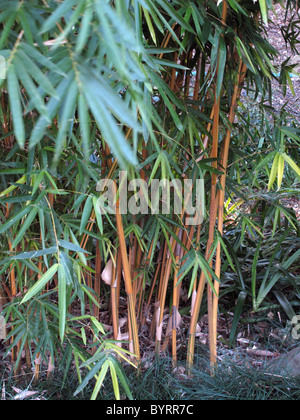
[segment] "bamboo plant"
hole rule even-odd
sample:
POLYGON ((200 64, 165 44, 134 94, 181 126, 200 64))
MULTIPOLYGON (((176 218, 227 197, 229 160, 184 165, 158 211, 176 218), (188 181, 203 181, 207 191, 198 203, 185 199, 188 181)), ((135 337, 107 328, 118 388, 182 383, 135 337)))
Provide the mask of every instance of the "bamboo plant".
MULTIPOLYGON (((140 331, 147 326, 158 355, 172 344, 173 364, 177 362, 177 333, 181 326, 182 293, 187 289, 190 318, 187 361, 188 367, 192 366, 199 313, 206 295, 208 313, 211 362, 214 369, 217 360, 218 312, 224 254, 231 261, 224 237, 225 210, 228 191, 226 182, 232 162, 231 144, 236 132, 237 108, 243 88, 266 96, 276 69, 272 63, 276 51, 267 40, 263 27, 268 21, 270 2, 224 1, 145 0, 107 1, 94 0, 38 1, 0 2, 0 55, 6 60, 6 77, 1 80, 1 150, 0 235, 5 235, 0 264, 0 297, 9 303, 4 311, 8 324, 8 351, 13 350, 13 362, 20 364, 23 349, 35 364, 37 377, 42 359, 51 365, 74 360, 80 376, 80 363, 91 370, 78 391, 94 376, 97 383, 93 397, 99 392, 109 368, 118 397, 117 376, 128 391, 119 362, 113 358, 113 353, 138 367, 142 356, 140 331), (129 181, 138 180, 149 188, 155 179, 162 181, 202 180, 201 225, 189 226, 184 199, 181 214, 170 204, 169 213, 126 214, 122 213, 123 187, 119 177, 125 170, 129 181), (104 192, 112 182, 116 190, 115 215, 99 206, 100 193, 96 185, 105 178, 104 192), (121 322, 121 298, 126 299, 125 322, 121 322), (108 307, 110 312, 108 331, 102 326, 108 307), (103 339, 111 329, 115 345, 103 339), (164 334, 165 315, 170 319, 168 333, 164 334)), ((282 182, 284 161, 297 177, 300 172, 295 160, 280 148, 270 176, 270 190, 277 175, 282 182)), ((281 69, 281 77, 288 76, 290 68, 286 66, 281 69)), ((126 197, 131 201, 138 190, 133 188, 126 197)), ((146 197, 139 191, 150 209, 152 198, 146 197)), ((298 143, 299 137, 290 133, 290 140, 298 143)))

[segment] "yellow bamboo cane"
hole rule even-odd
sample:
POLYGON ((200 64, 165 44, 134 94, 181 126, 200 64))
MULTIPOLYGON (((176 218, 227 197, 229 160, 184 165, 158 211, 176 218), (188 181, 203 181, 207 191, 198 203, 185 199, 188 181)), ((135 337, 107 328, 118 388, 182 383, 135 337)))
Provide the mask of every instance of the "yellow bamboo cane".
POLYGON ((118 199, 116 203, 116 215, 117 227, 119 242, 121 256, 124 275, 125 286, 127 295, 128 303, 128 315, 129 327, 130 341, 132 340, 133 347, 134 353, 137 358, 138 364, 140 360, 140 350, 138 332, 136 316, 135 305, 135 301, 133 291, 131 273, 126 246, 122 217, 120 213, 120 204, 118 199))

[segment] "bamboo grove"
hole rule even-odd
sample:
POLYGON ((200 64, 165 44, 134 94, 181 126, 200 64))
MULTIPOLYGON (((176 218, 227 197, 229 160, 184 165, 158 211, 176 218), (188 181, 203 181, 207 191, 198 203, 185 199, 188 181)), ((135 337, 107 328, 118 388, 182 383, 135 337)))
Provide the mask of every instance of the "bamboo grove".
MULTIPOLYGON (((18 371, 23 351, 28 367, 33 363, 38 378, 42 363, 48 362, 48 373, 60 363, 69 366, 74 359, 80 376, 80 366, 93 366, 81 387, 92 377, 97 377, 96 395, 109 368, 113 378, 122 378, 120 359, 138 366, 142 354, 140 331, 147 331, 158 355, 170 350, 175 366, 178 358, 177 335, 181 325, 180 308, 185 307, 190 317, 187 345, 187 367, 192 366, 199 318, 204 299, 208 311, 211 364, 215 367, 217 359, 218 302, 222 278, 222 260, 227 259, 233 266, 224 237, 227 167, 232 158, 231 142, 235 132, 236 112, 242 89, 251 89, 264 96, 269 92, 271 80, 278 71, 272 63, 277 51, 268 43, 265 28, 272 2, 195 0, 62 0, 0 1, 0 54, 6 62, 6 77, 1 79, 0 234, 0 304, 7 322, 7 348, 18 371), (181 214, 176 214, 172 205, 169 214, 123 214, 120 210, 121 194, 117 196, 115 215, 99 212, 97 184, 101 179, 112 180, 120 190, 119 171, 126 171, 129 180, 140 179, 150 185, 153 180, 202 179, 202 224, 189 227, 184 206, 181 214), (104 313, 108 314, 109 323, 103 327, 104 313), (105 328, 112 332, 107 340, 105 328), (183 302, 184 289, 188 295, 183 302), (165 328, 166 314, 169 325, 165 328)), ((281 159, 299 172, 292 158, 281 151, 281 159)), ((280 78, 287 80, 291 68, 287 65, 281 69, 280 78)))

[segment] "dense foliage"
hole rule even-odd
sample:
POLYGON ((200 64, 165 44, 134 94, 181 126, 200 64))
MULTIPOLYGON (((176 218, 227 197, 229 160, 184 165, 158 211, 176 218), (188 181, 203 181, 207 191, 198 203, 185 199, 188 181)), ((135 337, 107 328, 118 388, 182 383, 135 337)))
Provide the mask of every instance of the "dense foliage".
MULTIPOLYGON (((292 86, 291 75, 294 66, 285 60, 281 68, 274 68, 273 59, 278 54, 268 41, 265 29, 271 2, 194 0, 67 0, 0 1, 0 54, 6 60, 6 78, 1 80, 0 231, 0 306, 8 324, 7 346, 17 370, 24 350, 28 366, 34 363, 37 377, 42 362, 47 360, 49 372, 56 365, 62 366, 66 374, 74 359, 82 390, 93 377, 97 379, 93 397, 98 395, 106 373, 110 370, 116 398, 120 396, 117 377, 130 397, 131 393, 123 373, 121 360, 138 365, 141 355, 139 330, 147 331, 158 353, 172 343, 173 363, 177 361, 176 335, 182 313, 191 314, 188 347, 188 365, 192 365, 199 314, 207 310, 209 318, 211 364, 216 363, 217 319, 220 296, 224 305, 237 299, 230 338, 232 344, 245 302, 250 300, 254 311, 259 310, 274 288, 283 283, 275 295, 291 317, 294 313, 293 301, 299 299, 299 282, 295 274, 299 258, 299 228, 295 213, 282 205, 282 197, 297 195, 300 172, 298 165, 299 123, 284 111, 277 113, 270 105, 273 78, 292 86), (97 184, 102 179, 111 179, 119 188, 120 170, 127 171, 128 180, 139 179, 150 185, 154 178, 161 180, 201 179, 203 223, 198 226, 188 226, 185 209, 178 215, 172 205, 169 214, 120 214, 117 198, 116 214, 101 214, 97 184), (257 122, 240 100, 242 89, 260 100, 257 122), (107 338, 103 322, 108 310, 113 334, 107 338), (170 318, 170 330, 162 330, 165 312, 170 318), (80 370, 85 366, 90 371, 82 381, 80 370), (283 290, 292 287, 292 300, 283 290)), ((296 50, 295 27, 289 22, 284 35, 296 50)), ((283 12, 294 6, 288 2, 283 12)))

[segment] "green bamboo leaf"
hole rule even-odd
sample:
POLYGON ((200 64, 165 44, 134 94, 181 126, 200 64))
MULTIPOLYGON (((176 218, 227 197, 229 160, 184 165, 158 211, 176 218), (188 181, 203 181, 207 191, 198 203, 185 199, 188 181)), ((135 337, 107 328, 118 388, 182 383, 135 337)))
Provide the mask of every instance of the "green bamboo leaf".
POLYGON ((137 120, 135 112, 131 111, 127 104, 121 99, 119 94, 110 86, 105 78, 98 74, 96 74, 85 67, 81 67, 81 78, 83 85, 83 89, 84 93, 88 91, 93 94, 94 97, 98 99, 98 104, 102 103, 121 121, 125 124, 132 128, 136 130, 140 130, 141 128, 137 120))
POLYGON ((260 9, 261 11, 262 17, 264 24, 268 25, 268 9, 266 0, 259 0, 260 9))
MULTIPOLYGON (((61 104, 61 102, 65 96, 70 84, 71 77, 66 77, 68 78, 64 78, 57 88, 57 93, 59 94, 59 98, 53 97, 48 101, 47 108, 49 117, 53 120, 61 104)), ((40 142, 44 135, 46 130, 49 125, 48 120, 44 116, 40 116, 35 125, 31 133, 31 136, 29 142, 30 151, 40 142)))
POLYGON ((116 400, 120 400, 120 392, 118 380, 116 371, 114 362, 115 361, 110 359, 109 362, 110 371, 113 385, 114 393, 116 400))
POLYGON ((84 378, 82 382, 75 392, 74 395, 75 396, 79 393, 86 387, 88 383, 93 377, 97 377, 97 375, 101 369, 105 361, 107 361, 107 357, 106 353, 102 351, 103 352, 98 352, 91 358, 85 361, 79 368, 83 368, 91 365, 92 368, 85 378, 84 378), (93 364, 95 359, 98 363, 93 364))
POLYGON ((13 242, 12 247, 13 248, 15 248, 24 237, 26 232, 30 227, 35 219, 38 212, 38 208, 36 207, 34 207, 26 217, 26 218, 13 242))
POLYGON ((281 187, 284 173, 285 164, 285 161, 283 156, 281 154, 278 159, 278 175, 277 179, 278 191, 281 187))
POLYGON ((60 246, 71 251, 79 253, 89 253, 83 249, 79 246, 67 241, 60 239, 58 242, 60 246))
POLYGON ((291 304, 285 294, 278 290, 275 290, 274 293, 280 304, 284 310, 291 321, 292 321, 296 314, 291 304))
POLYGON ((194 251, 190 251, 189 253, 185 255, 184 259, 185 261, 178 272, 178 276, 181 280, 182 279, 188 274, 191 269, 195 264, 197 265, 194 251))
POLYGON ((27 206, 29 207, 27 207, 23 209, 15 215, 4 224, 0 227, 0 234, 4 233, 5 232, 11 228, 11 227, 16 225, 19 221, 31 211, 31 207, 27 206))
POLYGON ((154 165, 148 182, 149 184, 150 186, 151 184, 151 183, 155 176, 158 169, 161 164, 162 160, 162 154, 160 154, 157 158, 154 165))
POLYGON ((87 43, 87 42, 90 32, 91 26, 92 28, 93 8, 91 7, 87 7, 85 11, 81 22, 81 26, 78 34, 76 46, 76 53, 80 54, 84 48, 87 43))
POLYGON ((60 21, 62 17, 69 13, 76 4, 78 4, 78 0, 68 0, 58 5, 58 6, 44 23, 41 29, 40 33, 42 34, 49 31, 53 28, 56 28, 56 24, 60 21))
MULTIPOLYGON (((78 255, 80 260, 84 266, 87 266, 87 260, 85 254, 89 254, 89 252, 85 251, 83 252, 78 252, 78 255)), ((78 248, 81 249, 81 248, 78 242, 76 237, 71 229, 70 228, 70 232, 72 240, 76 247, 78 250, 78 248)))
POLYGON ((152 39, 155 45, 157 45, 156 33, 155 32, 152 22, 151 18, 147 9, 145 8, 143 8, 143 10, 147 25, 152 39))
POLYGON ((19 8, 18 13, 18 17, 24 31, 25 37, 29 44, 33 46, 34 44, 34 40, 32 30, 30 27, 30 25, 27 18, 27 15, 22 8, 19 8))
POLYGON ((297 175, 299 178, 300 176, 300 169, 290 156, 289 157, 286 153, 282 153, 281 155, 284 159, 297 175))
POLYGON ((290 76, 289 71, 287 71, 286 74, 287 81, 293 96, 295 97, 296 95, 294 85, 290 76))
MULTIPOLYGON (((18 51, 18 55, 24 53, 30 60, 25 62, 30 64, 30 68, 26 69, 31 73, 32 69, 35 73, 35 78, 32 74, 32 76, 35 80, 42 78, 40 77, 46 78, 41 71, 37 73, 38 66, 36 68, 34 62, 30 59, 32 59, 37 63, 43 67, 52 71, 64 77, 68 77, 67 76, 58 65, 53 62, 52 58, 44 55, 36 48, 24 43, 21 43, 18 51)), ((51 90, 54 89, 49 80, 49 87, 51 84, 51 90)), ((24 58, 24 55, 21 56, 24 58)), ((54 96, 58 94, 56 94, 56 92, 54 96)))
POLYGON ((82 235, 85 229, 90 218, 93 206, 93 197, 89 195, 86 201, 81 219, 80 230, 80 235, 82 235))
MULTIPOLYGON (((289 232, 287 231, 280 239, 278 243, 270 260, 269 265, 267 269, 260 287, 256 302, 256 306, 254 310, 258 309, 265 298, 268 294, 274 287, 279 280, 282 275, 279 264, 278 265, 278 269, 275 275, 268 281, 273 265, 275 259, 280 248, 282 244, 289 232)), ((288 270, 293 263, 299 258, 300 254, 300 250, 297 251, 281 265, 283 269, 288 270)))
POLYGON ((5 44, 7 40, 11 30, 15 22, 16 18, 16 13, 14 12, 12 12, 9 17, 6 21, 4 27, 1 31, 0 44, 0 50, 2 49, 5 44))
POLYGON ((0 198, 4 197, 6 196, 19 187, 19 184, 25 184, 26 182, 27 177, 24 174, 24 176, 12 185, 0 193, 0 198))
POLYGON ((236 272, 236 269, 233 263, 232 259, 224 241, 222 236, 219 231, 217 231, 217 235, 220 242, 222 248, 226 255, 227 260, 229 263, 234 272, 236 272))
POLYGON ((63 252, 60 252, 59 256, 60 262, 64 269, 66 285, 71 288, 74 284, 74 280, 76 279, 76 274, 75 274, 73 265, 71 260, 67 254, 63 252))
MULTIPOLYGON (((200 252, 196 252, 197 260, 201 269, 205 272, 205 276, 207 280, 212 288, 213 292, 216 294, 213 284, 210 279, 212 278, 216 281, 220 283, 220 280, 215 273, 206 260, 202 255, 200 252)), ((215 252, 212 252, 212 256, 214 253, 215 252)), ((217 246, 217 241, 216 244, 217 246)))
POLYGON ((92 395, 91 400, 96 400, 97 397, 99 393, 105 378, 107 373, 110 366, 109 364, 109 360, 105 361, 98 376, 96 384, 92 395))
POLYGON ((17 74, 19 79, 23 85, 27 92, 31 100, 36 108, 48 121, 50 124, 50 119, 48 114, 47 109, 42 96, 40 94, 34 83, 22 62, 17 58, 16 57, 15 62, 17 65, 16 70, 17 68, 17 74))
POLYGON ((225 42, 223 37, 221 36, 219 37, 218 52, 218 66, 217 79, 216 96, 217 100, 220 96, 223 83, 225 70, 227 55, 227 51, 225 42))
POLYGON ((274 152, 268 153, 268 154, 265 158, 260 161, 255 168, 255 170, 257 173, 260 169, 265 168, 272 158, 276 156, 277 152, 276 151, 272 151, 274 152))
POLYGON ((181 101, 174 93, 172 90, 164 80, 155 72, 151 72, 150 76, 153 82, 153 83, 157 88, 162 96, 172 103, 173 108, 175 106, 184 111, 185 110, 185 106, 184 105, 181 101))
MULTIPOLYGON (((244 60, 248 68, 255 74, 257 74, 257 71, 249 54, 244 44, 240 38, 238 37, 236 37, 238 50, 239 54, 244 60)), ((261 61, 262 69, 264 69, 264 67, 262 63, 261 61)), ((259 57, 257 53, 256 58, 258 58, 259 57)))
POLYGON ((65 22, 67 23, 64 29, 59 35, 56 39, 54 44, 53 45, 52 49, 54 50, 59 47, 64 40, 68 38, 69 33, 73 30, 79 19, 81 15, 85 13, 85 0, 77 2, 78 6, 77 7, 72 14, 68 16, 68 20, 65 22))
POLYGON ((233 259, 235 268, 237 272, 241 287, 244 289, 246 288, 240 263, 237 255, 234 249, 230 243, 227 238, 223 237, 223 241, 225 244, 227 249, 231 255, 233 259))
POLYGON ((254 304, 254 308, 255 307, 256 297, 256 293, 257 275, 257 266, 262 244, 263 238, 260 238, 260 240, 255 253, 252 266, 251 287, 252 285, 252 296, 254 304))
POLYGON ((245 291, 241 291, 238 297, 235 309, 235 311, 233 320, 230 333, 229 342, 231 346, 233 345, 238 327, 240 324, 240 320, 243 310, 247 296, 247 294, 245 291))
MULTIPOLYGON (((27 53, 22 50, 24 49, 20 49, 17 54, 18 61, 22 63, 21 68, 26 67, 27 71, 32 79, 34 79, 39 87, 44 90, 44 92, 52 97, 58 98, 58 94, 56 90, 52 84, 49 77, 46 76, 38 66, 27 54, 27 53)), ((36 62, 40 63, 40 59, 36 62)))
POLYGON ((26 138, 25 133, 25 129, 23 117, 23 113, 21 101, 21 95, 20 88, 19 84, 14 65, 12 63, 8 69, 7 76, 7 85, 8 89, 10 106, 11 110, 14 127, 14 132, 16 136, 18 142, 21 148, 24 148, 26 138))
POLYGON ((173 18, 174 22, 178 22, 181 26, 183 28, 193 34, 194 34, 194 30, 193 29, 188 22, 186 22, 184 18, 170 5, 170 3, 165 0, 156 0, 167 13, 169 16, 173 18))
POLYGON ((63 264, 59 264, 58 271, 58 281, 59 279, 58 288, 59 310, 59 331, 61 342, 63 342, 65 334, 66 325, 67 309, 67 293, 66 276, 65 269, 63 264))
POLYGON ((66 94, 66 95, 63 107, 61 110, 61 114, 59 130, 58 134, 56 138, 55 146, 54 165, 58 163, 59 158, 63 149, 67 134, 68 129, 72 126, 75 112, 76 112, 76 105, 78 94, 77 80, 73 80, 66 94))
POLYGON ((194 285, 196 281, 198 273, 198 268, 199 270, 198 264, 195 264, 193 270, 191 279, 188 294, 188 298, 190 298, 193 292, 194 285))
MULTIPOLYGON (((105 105, 103 101, 103 95, 105 95, 101 89, 95 89, 95 85, 86 79, 83 79, 84 92, 87 103, 97 123, 99 129, 110 147, 112 152, 116 157, 123 168, 127 169, 129 164, 137 166, 138 161, 134 153, 112 114, 110 110, 105 105)), ((122 104, 122 108, 126 108, 124 104, 122 104)), ((128 114, 127 109, 126 112, 128 114)))
POLYGON ((79 95, 78 102, 78 112, 80 124, 80 128, 82 140, 82 147, 85 160, 88 162, 91 154, 90 151, 90 141, 91 137, 90 132, 91 123, 87 104, 84 95, 80 93, 79 95))
POLYGON ((93 197, 93 205, 96 216, 97 224, 101 235, 103 235, 104 232, 103 227, 102 212, 101 214, 100 207, 98 201, 99 200, 95 197, 93 197))
POLYGON ((233 9, 238 13, 239 13, 239 12, 243 14, 243 15, 248 17, 248 15, 245 10, 241 7, 238 1, 234 0, 228 0, 228 2, 233 9))
POLYGON ((10 257, 14 260, 24 260, 29 259, 38 258, 42 256, 48 255, 52 255, 56 253, 57 252, 57 248, 56 247, 52 247, 44 250, 36 251, 25 252, 17 254, 12 257, 10 257))
MULTIPOLYGON (((133 397, 130 388, 128 384, 128 381, 123 370, 122 365, 117 361, 119 360, 115 360, 115 364, 114 365, 118 378, 124 389, 126 393, 128 398, 133 401, 133 397)), ((124 355, 121 355, 121 357, 124 357, 124 355)), ((126 357, 125 360, 127 360, 126 357)))
POLYGON ((276 177, 278 173, 278 163, 280 154, 278 152, 275 156, 272 167, 269 179, 268 188, 269 192, 270 191, 275 181, 276 177))
POLYGON ((96 328, 96 329, 98 333, 100 332, 101 334, 105 334, 105 331, 103 326, 96 318, 92 316, 91 319, 91 321, 96 328))
POLYGON ((22 304, 26 302, 31 299, 42 290, 43 290, 46 285, 54 276, 57 272, 59 267, 59 264, 55 264, 46 272, 26 294, 21 303, 22 304))

